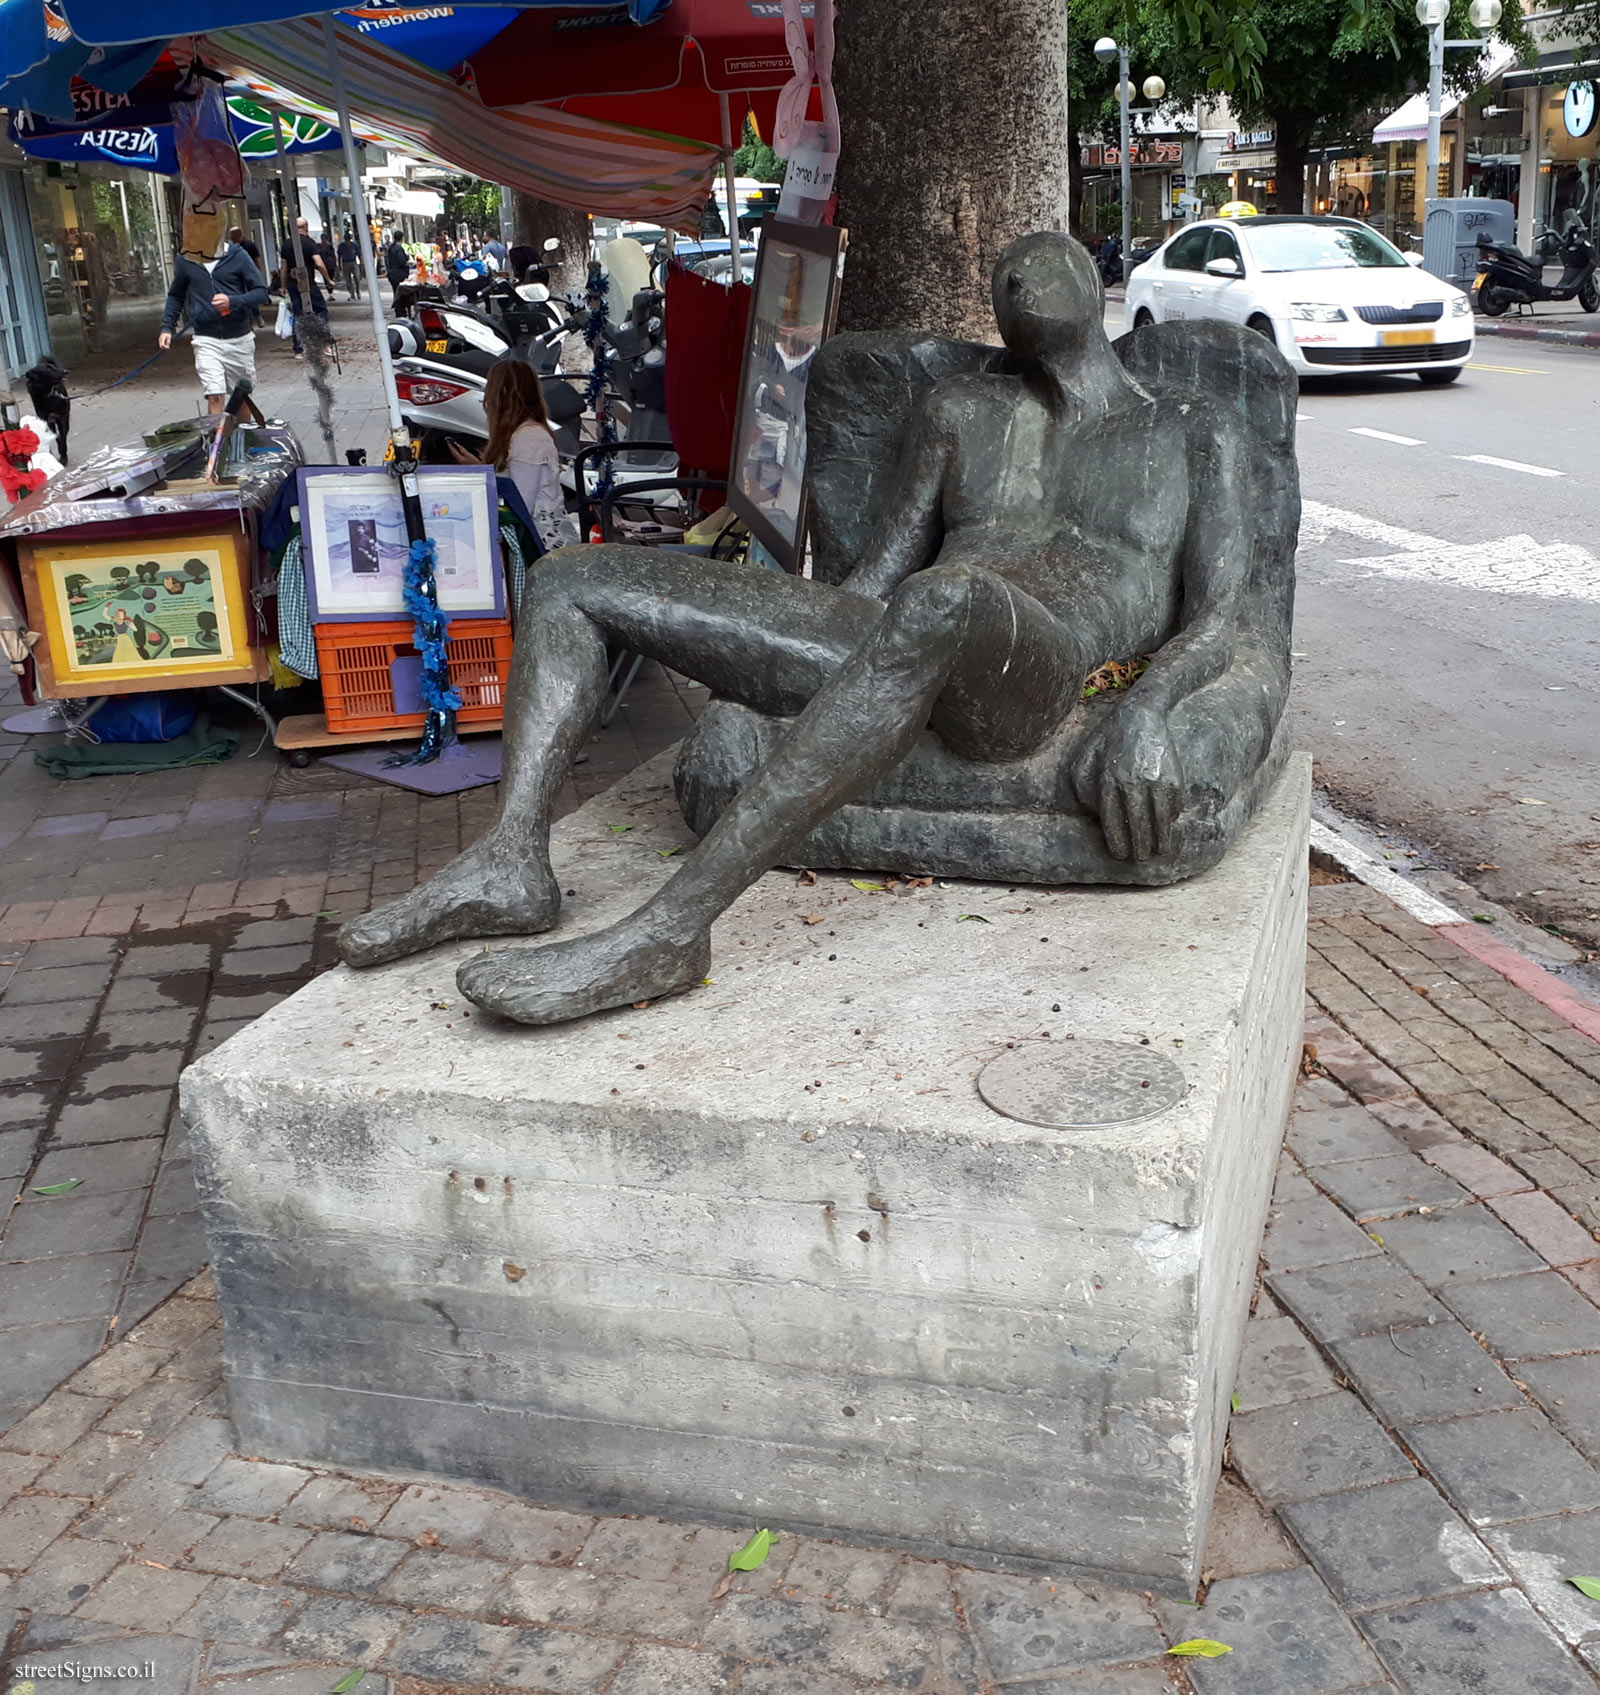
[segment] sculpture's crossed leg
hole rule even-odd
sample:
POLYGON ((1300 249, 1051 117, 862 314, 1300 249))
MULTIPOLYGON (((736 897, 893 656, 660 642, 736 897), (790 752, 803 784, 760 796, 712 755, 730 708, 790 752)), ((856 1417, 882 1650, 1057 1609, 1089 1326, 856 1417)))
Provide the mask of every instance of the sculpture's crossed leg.
POLYGON ((1055 615, 996 573, 970 566, 936 566, 908 577, 885 602, 763 570, 617 545, 559 551, 539 566, 525 605, 508 692, 501 817, 492 831, 426 885, 343 928, 340 949, 353 966, 378 963, 454 937, 537 933, 555 924, 560 896, 547 859, 553 801, 604 697, 608 639, 671 667, 758 711, 798 717, 790 733, 663 888, 629 919, 571 942, 481 955, 457 973, 463 994, 490 1010, 527 1023, 548 1023, 688 989, 706 976, 713 920, 814 826, 897 766, 930 719, 954 749, 973 758, 1015 759, 1037 748, 1071 712, 1092 659, 1055 615))

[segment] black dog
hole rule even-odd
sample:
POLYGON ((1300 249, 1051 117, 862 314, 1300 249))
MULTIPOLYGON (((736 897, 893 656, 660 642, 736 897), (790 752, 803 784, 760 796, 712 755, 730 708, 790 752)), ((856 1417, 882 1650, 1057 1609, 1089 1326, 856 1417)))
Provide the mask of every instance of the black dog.
POLYGON ((51 356, 47 356, 27 371, 24 378, 36 415, 51 428, 57 438, 59 457, 64 465, 68 463, 68 433, 70 421, 71 403, 66 387, 67 371, 51 356))

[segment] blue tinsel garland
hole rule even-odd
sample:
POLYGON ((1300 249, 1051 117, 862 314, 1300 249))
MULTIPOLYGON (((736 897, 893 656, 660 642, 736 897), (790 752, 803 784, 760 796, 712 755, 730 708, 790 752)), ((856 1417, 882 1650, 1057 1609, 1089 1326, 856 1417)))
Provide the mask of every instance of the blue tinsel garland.
POLYGON ((435 573, 437 549, 433 539, 412 540, 403 578, 403 603, 414 621, 414 642, 422 659, 420 693, 428 715, 421 744, 414 754, 396 757, 394 764, 422 764, 438 758, 447 746, 456 741, 454 715, 462 704, 460 693, 450 686, 447 650, 448 615, 438 606, 435 573))
MULTIPOLYGON (((588 296, 593 302, 583 332, 584 340, 591 353, 592 366, 586 391, 586 404, 598 420, 601 442, 610 443, 617 439, 615 423, 605 399, 614 357, 604 338, 609 280, 602 274, 588 296)), ((595 490, 595 497, 602 498, 613 488, 615 473, 615 455, 604 455, 595 490)))

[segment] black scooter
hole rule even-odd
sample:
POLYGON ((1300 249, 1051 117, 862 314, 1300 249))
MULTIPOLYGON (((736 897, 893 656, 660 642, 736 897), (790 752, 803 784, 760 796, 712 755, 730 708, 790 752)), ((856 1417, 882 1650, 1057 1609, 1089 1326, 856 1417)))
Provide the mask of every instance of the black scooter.
POLYGON ((1583 226, 1574 220, 1565 231, 1553 256, 1550 251, 1551 237, 1542 238, 1531 259, 1514 246, 1493 243, 1483 236, 1477 238, 1479 271, 1472 290, 1476 306, 1488 316, 1500 316, 1512 305, 1529 306, 1538 301, 1567 301, 1575 298, 1586 313, 1600 311, 1600 280, 1596 277, 1597 261, 1583 226), (1543 279, 1544 263, 1557 256, 1563 264, 1563 274, 1557 283, 1549 286, 1543 279))

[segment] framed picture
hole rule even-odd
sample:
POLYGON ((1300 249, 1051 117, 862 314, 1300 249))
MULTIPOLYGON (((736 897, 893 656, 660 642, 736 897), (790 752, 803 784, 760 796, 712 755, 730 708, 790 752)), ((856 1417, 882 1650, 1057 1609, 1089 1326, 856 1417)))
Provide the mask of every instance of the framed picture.
POLYGON ((121 535, 101 541, 53 544, 45 537, 17 548, 31 621, 45 636, 35 653, 42 693, 49 698, 77 698, 196 685, 251 682, 270 675, 264 643, 251 614, 248 539, 236 526, 187 534, 121 535))
MULTIPOLYGON (((394 476, 383 467, 301 467, 299 501, 309 609, 314 623, 404 618, 403 573, 409 550, 400 490, 394 476)), ((436 579, 440 605, 448 614, 504 617, 506 602, 494 474, 490 467, 424 467, 418 474, 426 531, 437 547, 436 579)))
POLYGON ((843 229, 795 224, 769 218, 764 224, 754 280, 749 336, 740 387, 728 500, 759 541, 791 572, 798 570, 803 556, 806 491, 805 403, 809 371, 817 349, 832 330, 846 237, 843 229))

